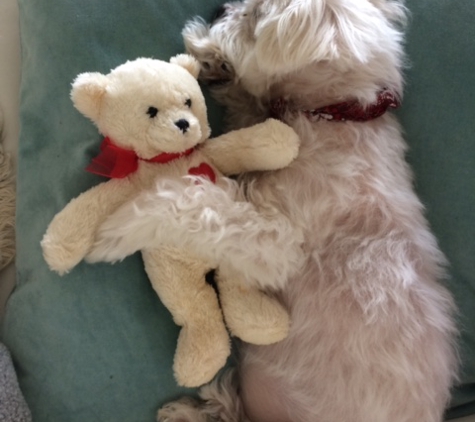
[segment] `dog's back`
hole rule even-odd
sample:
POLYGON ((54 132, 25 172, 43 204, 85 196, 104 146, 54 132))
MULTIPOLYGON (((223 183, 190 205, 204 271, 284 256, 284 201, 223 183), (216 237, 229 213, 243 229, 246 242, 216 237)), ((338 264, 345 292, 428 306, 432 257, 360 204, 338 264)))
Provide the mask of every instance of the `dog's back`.
POLYGON ((384 93, 390 92, 395 107, 402 96, 402 36, 399 26, 404 19, 404 7, 396 0, 252 0, 230 4, 211 27, 195 21, 184 29, 186 48, 203 63, 202 77, 206 81, 220 82, 212 87, 218 99, 228 105, 236 127, 268 116, 275 103, 283 104, 279 117, 294 127, 303 141, 298 159, 287 169, 254 176, 247 195, 257 205, 275 205, 305 232, 306 266, 288 282, 280 297, 291 311, 292 325, 289 337, 276 345, 261 347, 242 345, 239 375, 208 386, 202 392, 205 402, 192 408, 185 405, 165 408, 160 415, 177 420, 179 412, 191 411, 184 420, 199 421, 211 416, 223 421, 284 422, 441 422, 456 371, 455 332, 452 297, 438 282, 443 278, 445 261, 423 216, 423 207, 412 189, 412 175, 403 158, 406 148, 396 119, 379 106, 384 93))

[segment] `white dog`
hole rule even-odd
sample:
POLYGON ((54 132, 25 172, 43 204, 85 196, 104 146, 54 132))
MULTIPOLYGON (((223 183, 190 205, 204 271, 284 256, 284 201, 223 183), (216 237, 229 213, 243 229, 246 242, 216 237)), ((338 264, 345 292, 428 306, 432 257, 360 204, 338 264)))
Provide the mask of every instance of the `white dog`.
POLYGON ((423 207, 412 189, 411 172, 404 160, 405 147, 396 118, 386 111, 398 105, 401 98, 403 57, 401 28, 406 12, 399 0, 250 0, 226 4, 211 26, 198 19, 184 27, 186 48, 202 62, 202 79, 210 84, 217 99, 228 107, 228 121, 234 128, 254 124, 273 114, 296 129, 302 140, 299 156, 290 167, 277 172, 247 175, 241 179, 249 200, 258 208, 271 205, 281 211, 304 236, 305 265, 288 281, 279 296, 291 311, 292 325, 288 338, 276 345, 261 347, 242 344, 239 368, 201 390, 202 402, 189 399, 171 403, 159 411, 159 420, 181 422, 216 421, 235 422, 440 422, 456 375, 455 331, 452 298, 438 282, 444 275, 444 258, 423 216, 423 207))

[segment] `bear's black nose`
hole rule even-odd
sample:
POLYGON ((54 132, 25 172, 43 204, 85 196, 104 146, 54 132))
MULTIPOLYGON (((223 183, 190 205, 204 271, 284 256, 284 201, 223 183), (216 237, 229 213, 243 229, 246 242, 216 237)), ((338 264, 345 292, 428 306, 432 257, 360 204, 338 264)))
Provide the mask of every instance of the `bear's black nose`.
POLYGON ((183 119, 179 119, 179 120, 175 122, 175 125, 184 133, 186 133, 190 126, 189 122, 187 120, 183 119))

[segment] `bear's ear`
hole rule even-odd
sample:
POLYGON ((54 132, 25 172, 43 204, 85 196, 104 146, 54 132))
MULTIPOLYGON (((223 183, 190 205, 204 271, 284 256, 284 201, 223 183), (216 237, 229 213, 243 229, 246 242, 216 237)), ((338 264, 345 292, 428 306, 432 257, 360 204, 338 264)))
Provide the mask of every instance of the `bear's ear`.
POLYGON ((200 65, 198 61, 192 56, 187 54, 180 54, 175 56, 170 59, 170 63, 178 65, 184 68, 196 79, 197 79, 200 72, 200 65))
POLYGON ((108 83, 108 77, 100 73, 93 72, 91 73, 83 73, 77 76, 72 85, 71 98, 75 107, 87 117, 97 123, 102 98, 106 91, 108 83))

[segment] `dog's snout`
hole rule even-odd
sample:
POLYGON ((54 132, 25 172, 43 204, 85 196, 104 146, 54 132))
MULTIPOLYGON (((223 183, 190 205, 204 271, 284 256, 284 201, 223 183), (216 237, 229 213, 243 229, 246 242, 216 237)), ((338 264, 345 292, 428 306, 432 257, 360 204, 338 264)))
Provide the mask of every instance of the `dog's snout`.
POLYGON ((187 120, 183 119, 179 119, 178 121, 174 122, 177 127, 184 133, 186 133, 188 130, 190 126, 190 124, 187 120))

